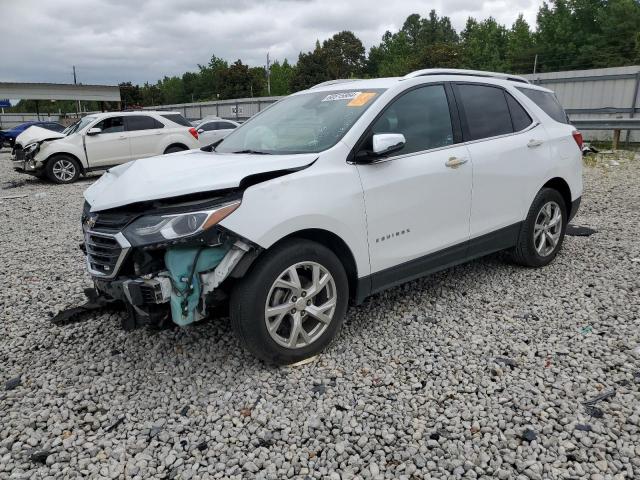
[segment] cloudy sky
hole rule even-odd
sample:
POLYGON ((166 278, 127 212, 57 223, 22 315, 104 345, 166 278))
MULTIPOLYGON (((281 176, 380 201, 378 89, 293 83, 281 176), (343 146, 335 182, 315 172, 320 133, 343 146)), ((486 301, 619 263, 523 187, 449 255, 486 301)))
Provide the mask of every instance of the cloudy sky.
POLYGON ((461 29, 469 16, 481 19, 492 16, 509 26, 521 12, 532 26, 541 0, 400 0, 380 2, 369 0, 30 0, 0 0, 3 21, 0 27, 0 81, 72 82, 72 65, 76 65, 80 83, 113 84, 122 81, 141 83, 195 69, 198 63, 205 64, 213 53, 231 62, 239 58, 251 65, 263 65, 268 50, 272 59, 288 59, 295 62, 299 51, 312 49, 317 39, 324 40, 339 31, 347 29, 355 32, 367 48, 378 43, 385 30, 396 31, 410 13, 418 13, 424 16, 433 8, 441 15, 449 15, 457 30, 461 29))

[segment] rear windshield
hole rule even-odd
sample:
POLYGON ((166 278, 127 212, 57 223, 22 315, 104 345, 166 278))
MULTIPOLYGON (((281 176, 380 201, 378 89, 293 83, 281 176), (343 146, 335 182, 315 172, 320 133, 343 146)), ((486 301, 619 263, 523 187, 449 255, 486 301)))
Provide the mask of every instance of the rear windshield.
POLYGON ((530 99, 548 115, 553 119, 561 123, 569 123, 569 120, 564 110, 553 93, 527 88, 522 88, 518 87, 518 90, 525 94, 530 99))
POLYGON ((192 126, 181 114, 177 113, 173 113, 169 114, 163 114, 161 115, 162 117, 175 123, 182 126, 190 127, 192 126))

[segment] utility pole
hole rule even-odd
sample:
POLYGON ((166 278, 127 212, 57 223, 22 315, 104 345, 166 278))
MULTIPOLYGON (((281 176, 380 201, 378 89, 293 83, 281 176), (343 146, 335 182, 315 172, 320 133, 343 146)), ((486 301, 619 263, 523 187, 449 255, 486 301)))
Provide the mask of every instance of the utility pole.
MULTIPOLYGON (((77 85, 76 68, 74 64, 73 66, 73 73, 74 85, 77 85)), ((80 107, 80 100, 77 100, 76 103, 76 110, 77 116, 79 119, 80 107)))
POLYGON ((270 79, 270 59, 269 52, 267 52, 267 59, 266 70, 267 82, 268 96, 272 95, 271 94, 270 79))
POLYGON ((534 59, 533 74, 537 73, 536 72, 538 59, 538 54, 536 54, 534 59))

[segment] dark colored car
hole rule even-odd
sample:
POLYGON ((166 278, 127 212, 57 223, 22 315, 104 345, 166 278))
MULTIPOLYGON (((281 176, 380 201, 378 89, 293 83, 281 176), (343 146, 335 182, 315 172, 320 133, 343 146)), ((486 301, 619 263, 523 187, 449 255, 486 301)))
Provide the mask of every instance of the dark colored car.
POLYGON ((23 131, 32 126, 36 126, 61 133, 66 127, 59 123, 50 121, 31 121, 24 123, 12 128, 12 129, 0 131, 0 147, 7 142, 12 149, 16 139, 23 131))

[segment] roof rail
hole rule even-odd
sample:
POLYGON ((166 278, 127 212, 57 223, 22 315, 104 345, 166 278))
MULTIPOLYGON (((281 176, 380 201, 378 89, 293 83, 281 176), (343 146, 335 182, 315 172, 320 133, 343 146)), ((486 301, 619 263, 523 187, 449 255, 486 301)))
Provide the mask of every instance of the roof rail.
POLYGON ((424 76, 435 75, 454 75, 471 76, 496 78, 518 82, 523 83, 530 83, 526 78, 516 75, 503 73, 461 69, 425 69, 414 71, 401 78, 406 79, 424 76))
POLYGON ((308 89, 315 89, 315 88, 327 86, 336 84, 352 82, 361 80, 362 79, 353 78, 351 79, 338 79, 322 82, 311 87, 308 89))

